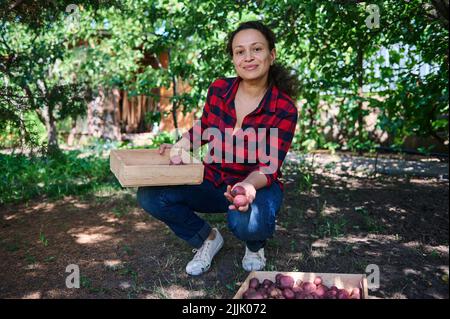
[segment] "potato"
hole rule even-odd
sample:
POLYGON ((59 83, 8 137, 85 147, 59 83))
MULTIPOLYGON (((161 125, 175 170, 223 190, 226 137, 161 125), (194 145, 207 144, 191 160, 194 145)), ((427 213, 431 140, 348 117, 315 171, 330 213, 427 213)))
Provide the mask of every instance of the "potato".
POLYGON ((322 278, 319 276, 315 278, 313 282, 316 286, 321 285, 322 283, 322 278))
POLYGON ((279 286, 281 277, 284 275, 280 273, 276 275, 275 278, 276 285, 279 286))
POLYGON ((237 195, 233 200, 233 204, 237 207, 239 207, 244 206, 248 204, 248 200, 246 196, 244 195, 237 195))
POLYGON ((337 299, 349 299, 349 293, 344 289, 340 289, 342 290, 339 290, 337 297, 337 299))
POLYGON ((298 287, 302 287, 303 281, 300 279, 299 278, 296 282, 296 286, 298 287))
POLYGON ((245 299, 264 299, 264 297, 260 292, 256 291, 248 293, 245 299))
POLYGON ((295 293, 295 299, 305 299, 305 295, 306 296, 303 292, 298 292, 300 293, 295 293))
POLYGON ((283 296, 287 299, 294 299, 295 297, 295 293, 289 288, 285 288, 282 293, 283 296))
POLYGON ((252 278, 249 282, 249 287, 252 288, 257 289, 259 286, 259 280, 256 278, 252 278))
POLYGON ((269 295, 274 298, 276 298, 282 295, 282 291, 280 289, 276 288, 274 288, 270 293, 269 295))
POLYGON ((271 292, 276 288, 275 285, 271 285, 267 288, 266 289, 267 293, 270 295, 271 292))
POLYGON ((269 295, 268 294, 267 290, 262 286, 260 286, 256 291, 260 293, 264 298, 265 299, 267 299, 269 295))
POLYGON ((353 288, 352 293, 351 291, 350 299, 361 299, 361 293, 359 288, 353 288))
POLYGON ((303 289, 305 293, 309 294, 310 293, 314 292, 316 289, 316 285, 314 283, 308 282, 304 282, 302 286, 303 289))
POLYGON ((243 294, 243 298, 246 299, 248 294, 251 293, 256 292, 256 289, 252 288, 248 288, 243 294))
POLYGON ((169 165, 183 165, 183 163, 182 159, 180 155, 175 155, 170 158, 170 162, 169 165))
POLYGON ((274 284, 271 280, 267 279, 265 279, 262 283, 262 285, 265 286, 263 287, 267 289, 274 284))
POLYGON ((246 191, 244 187, 237 185, 239 186, 235 186, 231 191, 231 195, 234 197, 238 195, 246 195, 246 191))
POLYGON ((334 291, 336 296, 337 296, 338 293, 340 289, 339 288, 335 286, 331 286, 328 290, 329 291, 334 291))
POLYGON ((291 289, 294 285, 294 279, 290 276, 284 276, 284 275, 280 277, 280 285, 279 283, 280 288, 284 289, 288 288, 291 289))
POLYGON ((318 297, 323 298, 325 295, 327 291, 326 287, 320 284, 320 286, 319 284, 314 292, 318 297))
POLYGON ((326 292, 324 297, 328 299, 337 299, 338 292, 335 290, 331 289, 326 292))
POLYGON ((319 285, 325 289, 325 291, 327 291, 331 288, 329 288, 325 285, 322 283, 323 284, 319 285))
POLYGON ((303 289, 300 287, 294 286, 292 289, 293 292, 295 293, 299 293, 303 292, 303 289))

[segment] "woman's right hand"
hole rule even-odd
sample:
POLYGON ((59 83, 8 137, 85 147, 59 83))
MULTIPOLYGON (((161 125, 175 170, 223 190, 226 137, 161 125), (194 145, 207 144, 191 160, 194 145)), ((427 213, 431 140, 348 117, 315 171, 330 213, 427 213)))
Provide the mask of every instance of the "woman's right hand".
POLYGON ((164 150, 169 150, 175 145, 173 144, 164 143, 159 146, 159 154, 161 155, 166 151, 164 150))
POLYGON ((181 140, 174 144, 170 144, 166 143, 161 144, 159 148, 159 155, 163 155, 166 150, 170 150, 170 152, 169 156, 171 160, 175 157, 178 157, 176 161, 175 162, 179 161, 180 156, 181 158, 182 163, 187 164, 191 162, 190 153, 186 150, 185 141, 184 142, 182 138, 181 140))
POLYGON ((190 142, 184 137, 174 144, 164 143, 159 146, 159 152, 161 155, 166 151, 164 150, 169 150, 173 148, 173 149, 177 151, 178 155, 182 150, 189 152, 190 146, 190 142))

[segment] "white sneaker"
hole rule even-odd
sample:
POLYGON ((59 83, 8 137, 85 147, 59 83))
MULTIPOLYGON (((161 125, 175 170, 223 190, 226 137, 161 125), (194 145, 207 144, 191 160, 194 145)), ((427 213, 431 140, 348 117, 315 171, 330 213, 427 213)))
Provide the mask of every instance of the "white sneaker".
POLYGON ((242 260, 242 265, 245 270, 250 272, 251 271, 257 271, 261 270, 265 267, 266 263, 266 259, 264 256, 264 248, 261 248, 258 252, 254 252, 250 251, 246 246, 246 250, 244 258, 242 260))
POLYGON ((197 276, 209 270, 211 263, 213 258, 222 247, 224 243, 223 238, 217 229, 213 228, 216 234, 215 239, 213 240, 206 239, 201 247, 201 248, 192 250, 196 253, 192 260, 187 264, 186 268, 186 272, 190 275, 197 276))

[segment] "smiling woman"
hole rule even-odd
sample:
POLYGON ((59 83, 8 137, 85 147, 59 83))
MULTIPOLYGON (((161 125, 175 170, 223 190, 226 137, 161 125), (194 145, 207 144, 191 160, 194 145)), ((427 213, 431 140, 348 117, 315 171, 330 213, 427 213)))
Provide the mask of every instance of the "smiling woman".
POLYGON ((297 121, 298 113, 295 103, 298 85, 294 75, 276 63, 275 37, 272 31, 259 21, 244 22, 231 34, 227 41, 227 48, 236 71, 237 77, 216 79, 210 86, 199 125, 194 125, 175 145, 163 144, 160 148, 161 155, 166 149, 171 149, 171 158, 177 157, 180 150, 191 150, 209 142, 209 151, 204 162, 204 181, 199 185, 186 185, 151 187, 141 187, 138 191, 138 202, 145 211, 168 225, 178 237, 186 241, 195 248, 196 256, 187 264, 186 272, 191 275, 200 275, 209 269, 213 259, 225 242, 217 229, 213 229, 195 213, 227 213, 228 226, 233 234, 246 244, 245 254, 241 264, 246 271, 262 270, 265 266, 264 248, 267 239, 272 236, 275 230, 275 220, 283 201, 283 185, 279 179, 281 175, 281 166, 292 142, 297 121), (250 159, 252 152, 252 139, 248 137, 248 132, 258 132, 258 151, 256 160, 250 159), (214 151, 213 160, 209 161, 212 150, 221 149, 218 156, 214 151))

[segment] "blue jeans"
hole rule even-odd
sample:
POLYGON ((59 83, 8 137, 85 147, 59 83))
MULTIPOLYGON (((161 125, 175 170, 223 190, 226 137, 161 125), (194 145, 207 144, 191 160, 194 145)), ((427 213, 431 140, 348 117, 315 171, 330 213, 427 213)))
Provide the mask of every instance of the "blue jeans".
POLYGON ((137 197, 138 203, 145 211, 164 223, 180 238, 186 241, 195 248, 200 248, 209 235, 212 228, 209 224, 198 216, 195 212, 204 213, 227 213, 228 227, 237 238, 245 242, 250 250, 256 252, 265 245, 266 240, 273 235, 275 228, 275 220, 282 203, 283 193, 278 184, 274 183, 270 186, 257 190, 256 197, 248 211, 243 213, 235 210, 228 210, 229 203, 223 194, 226 190, 226 185, 219 187, 205 179, 201 185, 186 185, 151 187, 138 187, 137 197))

